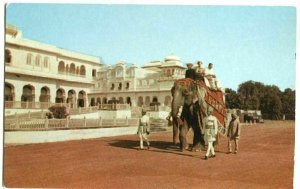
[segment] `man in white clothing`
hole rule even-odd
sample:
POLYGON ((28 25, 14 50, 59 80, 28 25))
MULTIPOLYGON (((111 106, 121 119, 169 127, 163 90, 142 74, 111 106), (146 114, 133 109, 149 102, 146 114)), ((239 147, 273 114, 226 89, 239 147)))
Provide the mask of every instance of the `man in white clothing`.
POLYGON ((204 137, 208 144, 207 152, 205 156, 205 160, 207 160, 211 151, 212 156, 210 157, 215 157, 215 153, 213 145, 213 142, 216 141, 217 134, 218 130, 217 118, 213 115, 213 109, 214 108, 210 107, 208 109, 208 116, 204 118, 204 137))
POLYGON ((137 133, 139 135, 140 141, 140 148, 138 149, 144 149, 143 142, 143 140, 145 140, 147 144, 147 148, 150 149, 150 143, 147 137, 150 133, 150 129, 149 116, 146 115, 146 111, 144 110, 142 110, 142 118, 141 116, 140 120, 137 133))
POLYGON ((218 81, 216 78, 216 76, 213 69, 213 64, 211 63, 209 63, 208 67, 205 71, 205 76, 207 79, 209 83, 210 88, 212 88, 212 89, 216 90, 220 89, 218 81))

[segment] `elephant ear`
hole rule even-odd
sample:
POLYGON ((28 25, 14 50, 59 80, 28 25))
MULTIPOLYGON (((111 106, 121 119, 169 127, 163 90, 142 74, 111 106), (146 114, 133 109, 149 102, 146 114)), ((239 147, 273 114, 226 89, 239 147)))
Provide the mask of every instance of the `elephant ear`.
POLYGON ((171 89, 171 95, 174 96, 175 88, 175 87, 174 85, 171 89))

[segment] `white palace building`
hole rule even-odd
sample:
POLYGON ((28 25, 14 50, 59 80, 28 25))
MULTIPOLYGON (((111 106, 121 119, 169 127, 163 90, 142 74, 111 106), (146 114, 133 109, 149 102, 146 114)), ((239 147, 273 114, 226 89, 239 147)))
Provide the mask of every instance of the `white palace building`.
POLYGON ((167 57, 163 60, 158 60, 147 63, 141 68, 134 65, 129 65, 125 62, 119 62, 112 66, 103 64, 99 57, 91 56, 67 50, 51 45, 27 39, 22 37, 22 32, 14 26, 6 25, 5 58, 5 109, 46 109, 50 106, 56 103, 65 104, 71 108, 94 106, 114 102, 134 107, 138 106, 141 107, 149 106, 151 102, 159 103, 161 107, 170 106, 171 100, 171 95, 170 90, 175 80, 184 77, 185 69, 179 57, 172 55, 167 57))

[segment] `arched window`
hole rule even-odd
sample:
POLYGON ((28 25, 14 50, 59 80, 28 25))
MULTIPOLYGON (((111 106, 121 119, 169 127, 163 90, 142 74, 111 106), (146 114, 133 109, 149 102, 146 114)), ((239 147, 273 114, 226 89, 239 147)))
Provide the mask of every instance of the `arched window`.
POLYGON ((48 57, 44 57, 44 67, 46 67, 47 68, 49 64, 49 58, 48 57))
POLYGON ((144 97, 140 96, 138 97, 138 101, 137 105, 140 107, 142 107, 143 103, 143 98, 144 97))
POLYGON ((31 85, 25 85, 23 88, 23 90, 21 98, 21 106, 22 108, 27 107, 28 109, 28 107, 32 108, 33 106, 34 101, 35 103, 35 90, 33 86, 31 85), (31 102, 29 104, 25 103, 27 102, 31 102))
POLYGON ((95 106, 95 98, 91 98, 90 106, 95 106))
POLYGON ((27 54, 27 63, 26 61, 27 65, 31 65, 32 63, 33 55, 31 54, 27 54))
POLYGON ((43 103, 41 103, 41 108, 46 108, 48 106, 48 102, 50 102, 50 89, 46 86, 45 86, 41 88, 40 97, 39 96, 39 101, 43 103))
POLYGON ((98 105, 101 104, 101 98, 99 96, 96 101, 98 105))
POLYGON ((69 103, 71 108, 74 108, 75 103, 76 101, 75 102, 76 96, 76 92, 72 89, 68 91, 67 102, 68 103, 69 103))
POLYGON ((85 66, 81 65, 80 70, 80 75, 86 75, 86 73, 85 66))
POLYGON ((14 99, 14 90, 15 90, 13 85, 9 83, 6 83, 5 81, 5 87, 4 92, 5 96, 3 97, 5 97, 5 101, 13 101, 14 99))
POLYGON ((70 68, 70 72, 71 74, 75 74, 75 64, 73 63, 71 63, 70 68))
POLYGON ((131 107, 131 98, 129 97, 126 98, 126 103, 130 105, 131 107))
POLYGON ((11 52, 7 49, 5 49, 5 63, 11 63, 11 52))
POLYGON ((65 72, 65 64, 62 60, 61 62, 60 60, 58 68, 58 72, 65 72))
POLYGON ((152 100, 152 102, 158 102, 158 99, 155 95, 152 100))
POLYGON ((58 89, 56 92, 56 96, 55 101, 57 103, 63 103, 65 100, 65 93, 64 89, 60 89, 62 88, 58 89))
POLYGON ((40 66, 41 56, 39 54, 37 57, 36 55, 35 64, 36 66, 40 66))
POLYGON ((107 98, 105 96, 102 101, 103 104, 107 104, 107 98))

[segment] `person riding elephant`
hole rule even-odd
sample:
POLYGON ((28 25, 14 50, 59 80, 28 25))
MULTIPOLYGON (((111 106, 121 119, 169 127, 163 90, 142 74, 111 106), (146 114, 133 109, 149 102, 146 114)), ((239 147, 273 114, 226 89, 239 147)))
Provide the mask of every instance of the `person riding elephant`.
POLYGON ((193 68, 193 64, 191 63, 187 63, 187 69, 185 73, 185 78, 189 78, 193 80, 195 80, 195 70, 193 68))

